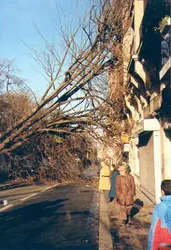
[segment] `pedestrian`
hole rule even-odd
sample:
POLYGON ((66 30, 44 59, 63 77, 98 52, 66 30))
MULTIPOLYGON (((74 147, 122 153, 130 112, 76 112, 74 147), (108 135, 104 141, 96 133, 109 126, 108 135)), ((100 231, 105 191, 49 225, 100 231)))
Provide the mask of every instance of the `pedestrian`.
POLYGON ((109 202, 112 202, 116 197, 116 192, 115 188, 116 182, 116 177, 119 175, 118 168, 115 164, 112 164, 112 168, 110 169, 112 169, 110 178, 110 182, 111 184, 109 193, 108 198, 109 198, 109 202))
POLYGON ((101 162, 100 178, 99 185, 99 189, 105 191, 103 190, 107 191, 105 193, 106 201, 108 198, 108 193, 110 189, 110 170, 107 164, 107 160, 105 158, 105 160, 101 162))
POLYGON ((161 194, 162 192, 161 202, 154 207, 151 226, 149 231, 148 244, 148 250, 167 249, 171 249, 171 179, 166 179, 168 180, 163 180, 161 184, 161 194))
POLYGON ((120 207, 120 218, 124 224, 130 223, 131 221, 131 217, 130 213, 132 206, 134 202, 134 197, 136 193, 136 189, 135 185, 134 178, 129 172, 130 170, 126 164, 124 163, 118 168, 118 170, 120 174, 116 178, 116 195, 118 203, 120 207))

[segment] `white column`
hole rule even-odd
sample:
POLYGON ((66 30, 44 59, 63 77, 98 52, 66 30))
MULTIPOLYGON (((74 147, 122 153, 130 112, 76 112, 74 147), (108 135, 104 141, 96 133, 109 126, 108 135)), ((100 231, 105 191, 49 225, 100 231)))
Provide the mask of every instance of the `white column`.
POLYGON ((155 131, 153 132, 154 148, 154 167, 155 183, 155 192, 156 202, 157 204, 160 200, 161 194, 161 185, 162 177, 161 168, 162 170, 161 163, 161 138, 160 131, 155 131))
POLYGON ((165 133, 162 129, 162 137, 163 141, 162 139, 163 146, 162 144, 163 164, 163 179, 170 179, 171 177, 171 134, 168 132, 166 131, 165 133))

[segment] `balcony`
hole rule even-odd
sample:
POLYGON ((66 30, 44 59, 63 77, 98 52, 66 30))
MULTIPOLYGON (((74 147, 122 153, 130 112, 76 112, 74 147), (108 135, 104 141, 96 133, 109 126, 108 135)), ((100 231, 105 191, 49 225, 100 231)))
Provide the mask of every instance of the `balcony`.
POLYGON ((144 108, 144 118, 148 118, 149 117, 153 114, 154 115, 156 111, 160 109, 162 104, 162 93, 160 93, 160 94, 151 100, 148 106, 144 108))

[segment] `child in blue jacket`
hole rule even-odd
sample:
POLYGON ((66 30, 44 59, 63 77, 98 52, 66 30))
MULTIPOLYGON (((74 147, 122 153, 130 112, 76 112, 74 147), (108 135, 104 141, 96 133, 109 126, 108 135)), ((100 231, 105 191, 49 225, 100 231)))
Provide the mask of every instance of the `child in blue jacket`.
POLYGON ((155 206, 152 218, 152 221, 149 233, 148 242, 148 250, 156 250, 163 249, 167 250, 171 249, 171 180, 165 180, 161 182, 161 187, 162 193, 161 202, 155 206))

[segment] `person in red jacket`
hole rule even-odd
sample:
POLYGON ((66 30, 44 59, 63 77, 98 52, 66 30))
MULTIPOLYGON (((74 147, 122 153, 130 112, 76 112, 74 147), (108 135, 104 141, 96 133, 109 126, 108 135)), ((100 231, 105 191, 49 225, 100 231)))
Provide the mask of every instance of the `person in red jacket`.
POLYGON ((166 180, 162 181, 161 186, 162 193, 161 202, 155 206, 153 213, 151 226, 150 228, 148 240, 148 250, 159 250, 164 249, 162 250, 167 250, 171 249, 171 180, 167 179, 169 180, 166 180))

